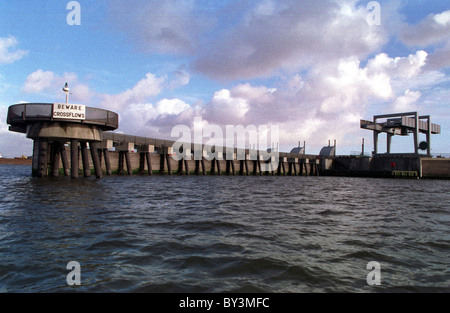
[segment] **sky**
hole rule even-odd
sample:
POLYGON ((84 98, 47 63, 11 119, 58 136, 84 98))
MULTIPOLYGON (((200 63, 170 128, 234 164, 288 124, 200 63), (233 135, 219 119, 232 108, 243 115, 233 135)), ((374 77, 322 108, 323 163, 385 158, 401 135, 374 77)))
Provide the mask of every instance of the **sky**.
MULTIPOLYGON (((70 102, 119 112, 119 132, 133 135, 176 140, 170 137, 172 128, 177 125, 194 126, 194 118, 200 117, 204 125, 250 125, 275 125, 279 127, 280 150, 288 152, 300 142, 306 142, 306 153, 316 154, 331 141, 336 140, 338 156, 361 150, 361 140, 365 138, 365 152, 373 151, 372 131, 360 129, 360 119, 370 120, 377 114, 417 111, 422 115, 431 115, 432 122, 441 125, 441 134, 431 136, 432 153, 450 153, 450 2, 446 0, 389 0, 385 1, 325 0, 308 1, 304 0, 222 0, 131 0, 80 0, 75 2, 58 0, 0 0, 0 154, 9 157, 32 154, 32 141, 23 134, 10 132, 5 121, 9 105, 25 102, 65 102, 63 88, 66 81, 71 89, 70 102)), ((413 136, 392 138, 392 152, 413 152, 413 136)), ((379 152, 385 151, 386 137, 382 135, 379 140, 379 152)))

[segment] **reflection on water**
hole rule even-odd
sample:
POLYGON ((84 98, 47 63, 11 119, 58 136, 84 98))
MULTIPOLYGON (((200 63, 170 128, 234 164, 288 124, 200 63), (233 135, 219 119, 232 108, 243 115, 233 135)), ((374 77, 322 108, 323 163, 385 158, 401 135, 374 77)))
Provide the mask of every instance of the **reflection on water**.
POLYGON ((322 292, 421 291, 449 291, 450 213, 449 181, 399 180, 323 177, 234 177, 160 176, 106 177, 102 180, 58 178, 38 179, 29 177, 30 167, 0 166, 0 291, 21 292, 74 290, 66 284, 67 263, 74 260, 80 263, 82 273, 80 291, 164 292, 322 292), (382 284, 375 289, 366 283, 367 265, 371 260, 381 263, 382 284))

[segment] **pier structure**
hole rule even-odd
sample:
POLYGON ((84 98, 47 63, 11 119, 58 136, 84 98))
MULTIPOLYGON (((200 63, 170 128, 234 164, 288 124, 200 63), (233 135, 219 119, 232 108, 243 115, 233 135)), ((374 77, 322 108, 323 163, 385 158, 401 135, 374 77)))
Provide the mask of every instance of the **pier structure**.
POLYGON ((144 137, 108 132, 103 132, 103 147, 113 148, 108 153, 109 159, 107 163, 111 164, 104 169, 107 173, 128 174, 161 174, 172 175, 176 174, 189 175, 313 175, 319 175, 320 169, 320 156, 295 153, 277 152, 278 163, 274 166, 270 167, 275 161, 274 156, 267 151, 252 149, 241 149, 233 147, 213 147, 201 144, 192 143, 177 145, 175 141, 144 137))
POLYGON ((9 106, 7 120, 10 131, 23 133, 33 141, 32 175, 38 177, 66 175, 75 178, 80 176, 89 177, 93 174, 98 178, 108 175, 155 175, 254 175, 307 176, 331 175, 377 177, 429 177, 450 178, 450 159, 430 157, 431 134, 440 134, 440 125, 432 124, 429 116, 420 116, 416 112, 376 115, 373 121, 361 121, 361 127, 374 131, 374 156, 366 157, 363 152, 360 156, 336 156, 336 143, 323 147, 318 155, 306 154, 305 145, 293 148, 290 152, 280 152, 276 149, 258 150, 254 148, 218 147, 205 145, 201 143, 181 143, 177 141, 135 136, 113 132, 119 126, 119 117, 117 113, 102 109, 67 103, 22 103, 9 106), (390 153, 391 137, 395 135, 406 135, 413 132, 415 153, 397 154, 390 153), (379 154, 377 147, 378 135, 383 132, 388 134, 387 154, 379 154), (426 141, 419 143, 419 133, 426 133, 426 141), (427 155, 419 154, 419 150, 427 150, 427 155), (379 119, 388 119, 381 123, 379 119))
POLYGON ((373 130, 374 146, 373 156, 378 156, 382 155, 378 151, 378 136, 382 133, 387 133, 387 140, 386 155, 391 155, 392 137, 395 135, 406 136, 413 133, 414 153, 417 157, 419 154, 419 150, 426 150, 427 152, 426 156, 431 157, 431 134, 440 134, 441 127, 439 125, 431 123, 431 117, 428 115, 419 116, 418 112, 406 112, 404 113, 400 113, 377 115, 373 116, 373 121, 361 120, 360 123, 360 127, 364 129, 373 130), (426 141, 419 142, 419 133, 423 133, 426 134, 426 141), (378 120, 386 120, 387 120, 381 122, 378 120))
POLYGON ((9 131, 25 133, 27 137, 33 140, 32 175, 37 177, 56 176, 60 175, 61 161, 63 174, 75 178, 79 176, 80 154, 82 163, 84 176, 91 176, 90 161, 94 166, 94 173, 99 178, 103 176, 97 146, 103 143, 103 132, 118 129, 118 114, 110 111, 76 104, 62 103, 23 103, 10 106, 8 110, 7 122, 10 126, 9 131))

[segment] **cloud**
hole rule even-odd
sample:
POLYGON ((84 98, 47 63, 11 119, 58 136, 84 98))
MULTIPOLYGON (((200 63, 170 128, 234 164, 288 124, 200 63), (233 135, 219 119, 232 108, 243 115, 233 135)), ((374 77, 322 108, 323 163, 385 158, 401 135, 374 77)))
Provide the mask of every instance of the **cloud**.
POLYGON ((55 101, 61 101, 65 97, 61 90, 64 86, 67 81, 70 88, 70 102, 89 102, 95 94, 89 87, 88 85, 78 82, 78 76, 74 73, 64 73, 59 75, 51 71, 45 71, 40 69, 28 75, 22 88, 22 92, 30 94, 42 94, 48 97, 58 99, 55 101))
POLYGON ((192 0, 161 0, 139 1, 130 1, 114 0, 108 5, 110 16, 114 24, 119 30, 127 32, 141 48, 145 51, 160 53, 182 54, 192 52, 198 47, 199 39, 199 35, 205 31, 210 24, 210 19, 205 15, 196 15, 196 1, 192 0))
POLYGON ((418 46, 422 47, 448 41, 450 37, 450 10, 443 12, 439 14, 429 14, 426 18, 416 25, 406 25, 400 34, 400 38, 407 44, 413 46, 418 46))
POLYGON ((113 95, 105 94, 101 96, 104 99, 100 102, 102 106, 106 106, 114 110, 119 110, 123 109, 128 106, 132 105, 146 102, 148 98, 158 95, 162 90, 165 79, 160 77, 156 77, 153 73, 147 73, 145 77, 136 83, 136 85, 129 89, 120 93, 113 95))
POLYGON ((50 71, 44 71, 40 69, 28 75, 28 76, 22 89, 24 93, 39 93, 49 89, 50 87, 54 85, 56 74, 50 71))
POLYGON ((406 112, 417 111, 418 107, 416 103, 421 96, 421 93, 418 91, 412 91, 408 89, 408 90, 405 91, 404 95, 400 96, 396 98, 392 105, 392 109, 391 112, 406 112))
POLYGON ((431 14, 429 15, 419 23, 415 25, 405 25, 400 34, 400 39, 409 46, 422 47, 432 47, 435 51, 430 54, 428 65, 429 69, 436 69, 450 67, 450 10, 448 10, 438 14, 431 14))
POLYGON ((196 70, 216 79, 232 80, 237 79, 248 79, 273 75, 279 70, 290 71, 297 71, 301 69, 351 56, 361 57, 366 56, 380 48, 388 40, 383 26, 371 27, 366 20, 368 12, 365 6, 355 7, 355 1, 303 1, 293 0, 280 2, 270 1, 260 1, 250 9, 237 26, 224 32, 212 43, 205 50, 199 51, 200 55, 195 61, 193 66, 196 70))
POLYGON ((173 89, 175 89, 186 85, 189 84, 190 80, 190 74, 186 71, 185 66, 180 66, 177 70, 173 72, 173 76, 169 83, 169 84, 168 88, 173 89))
POLYGON ((28 54, 28 51, 24 50, 13 50, 18 44, 19 43, 17 39, 12 36, 8 36, 10 37, 0 37, 0 64, 9 64, 21 59, 22 58, 28 54))

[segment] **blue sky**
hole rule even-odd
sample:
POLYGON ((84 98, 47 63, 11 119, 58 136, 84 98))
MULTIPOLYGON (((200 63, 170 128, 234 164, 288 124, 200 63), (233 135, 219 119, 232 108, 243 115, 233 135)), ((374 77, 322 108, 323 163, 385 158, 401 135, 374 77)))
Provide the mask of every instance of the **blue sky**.
MULTIPOLYGON (((202 117, 205 124, 279 125, 281 150, 288 151, 300 141, 307 141, 308 153, 317 153, 329 140, 337 139, 339 154, 347 154, 361 149, 361 138, 365 137, 366 151, 372 150, 372 133, 359 129, 359 119, 371 119, 374 114, 413 111, 431 115, 433 122, 442 125, 442 134, 433 136, 432 147, 434 153, 449 152, 450 82, 450 3, 446 1, 396 0, 380 2, 380 25, 368 25, 368 1, 236 0, 222 1, 192 0, 125 1, 121 0, 79 1, 81 25, 67 25, 68 1, 0 0, 0 115, 0 151, 4 156, 31 155, 31 141, 23 135, 9 132, 5 121, 8 106, 20 102, 58 102, 66 100, 61 90, 66 80, 71 88, 71 102, 113 110, 120 114, 120 132, 143 136, 169 138, 172 127, 179 124, 192 125, 195 117, 202 117)), ((412 152, 412 136, 393 138, 393 152, 412 152)), ((380 140, 381 151, 384 141, 383 136, 380 140)))

